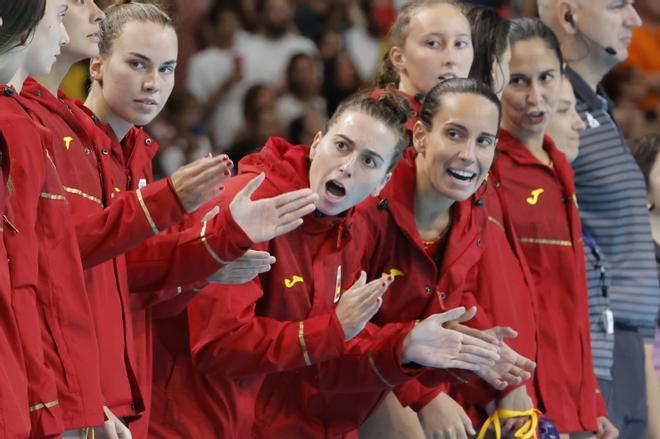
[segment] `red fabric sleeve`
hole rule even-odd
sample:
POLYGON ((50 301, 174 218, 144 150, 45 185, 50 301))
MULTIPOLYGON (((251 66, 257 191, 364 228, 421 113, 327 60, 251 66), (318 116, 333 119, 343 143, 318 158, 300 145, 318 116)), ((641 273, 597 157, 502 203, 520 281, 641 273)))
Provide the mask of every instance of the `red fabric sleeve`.
POLYGON ((130 291, 150 291, 165 290, 176 291, 178 287, 203 281, 227 263, 239 258, 253 244, 249 238, 235 221, 228 209, 222 209, 220 213, 208 221, 186 229, 180 232, 166 233, 150 239, 126 254, 130 291))
POLYGON ((32 426, 32 434, 36 437, 45 437, 59 435, 63 429, 55 379, 51 370, 46 368, 41 336, 41 325, 36 300, 36 290, 39 272, 38 255, 38 239, 35 231, 38 218, 38 206, 45 175, 45 158, 39 136, 35 135, 36 127, 27 121, 16 121, 9 129, 1 129, 9 147, 12 159, 11 176, 11 183, 14 189, 8 198, 8 218, 12 225, 5 230, 5 242, 10 259, 10 269, 13 291, 13 306, 24 352, 28 382, 28 396, 32 426))
POLYGON ((414 326, 414 322, 406 323, 391 323, 381 327, 370 323, 361 333, 347 344, 346 351, 340 358, 320 365, 317 380, 318 387, 322 390, 330 390, 334 392, 370 391, 375 390, 391 389, 407 382, 425 372, 428 368, 420 367, 408 367, 402 365, 401 358, 403 341, 414 326))
POLYGON ((209 373, 220 369, 224 375, 236 376, 289 370, 303 367, 339 356, 344 350, 344 334, 334 312, 317 315, 298 322, 285 322, 255 315, 255 303, 264 295, 259 278, 237 288, 229 285, 208 287, 189 304, 188 313, 192 356, 197 366, 203 371, 209 373))
POLYGON ((182 221, 184 212, 176 195, 166 179, 152 183, 136 191, 124 192, 117 195, 101 213, 95 214, 74 215, 73 217, 83 263, 85 269, 92 267, 122 254, 146 239, 182 221))

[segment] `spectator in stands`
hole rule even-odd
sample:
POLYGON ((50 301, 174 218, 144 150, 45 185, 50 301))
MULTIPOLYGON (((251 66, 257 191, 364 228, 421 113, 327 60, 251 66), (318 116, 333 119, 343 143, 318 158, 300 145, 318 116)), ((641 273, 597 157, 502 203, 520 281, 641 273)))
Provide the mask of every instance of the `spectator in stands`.
POLYGON ((319 71, 319 66, 311 56, 305 53, 298 53, 292 56, 287 67, 287 74, 286 89, 283 94, 279 98, 276 105, 276 112, 280 122, 284 126, 288 126, 293 120, 298 118, 311 111, 316 111, 327 115, 326 103, 325 99, 320 95, 321 83, 321 74, 319 71))
POLYGON ((193 56, 188 66, 186 81, 186 89, 204 106, 201 116, 209 134, 219 146, 221 151, 230 146, 235 132, 241 126, 242 120, 240 109, 242 96, 243 62, 244 51, 242 43, 247 35, 240 27, 238 12, 234 7, 218 0, 210 10, 205 22, 202 26, 207 47, 193 56))
POLYGON ((248 154, 254 152, 271 136, 281 136, 287 134, 276 117, 275 108, 277 95, 276 90, 273 86, 264 84, 258 84, 251 87, 245 95, 243 106, 244 125, 238 133, 235 141, 231 149, 226 152, 236 164, 243 157, 248 154))
POLYGON ((332 114, 342 100, 354 93, 360 88, 362 84, 356 68, 352 60, 345 50, 340 50, 336 55, 325 62, 323 89, 322 95, 327 99, 328 114, 332 114))

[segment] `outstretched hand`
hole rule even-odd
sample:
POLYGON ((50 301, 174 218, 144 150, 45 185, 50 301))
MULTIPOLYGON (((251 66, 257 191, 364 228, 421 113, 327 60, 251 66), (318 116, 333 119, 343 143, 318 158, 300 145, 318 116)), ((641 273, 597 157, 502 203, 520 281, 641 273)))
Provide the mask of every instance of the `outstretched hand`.
POLYGON ((275 257, 271 256, 268 252, 249 249, 239 258, 229 263, 207 278, 208 283, 223 284, 243 284, 250 281, 260 274, 269 271, 271 267, 276 261, 275 257))
POLYGON ((486 366, 493 366, 500 358, 497 344, 454 330, 445 328, 445 324, 460 318, 465 312, 465 307, 459 307, 444 313, 431 315, 416 325, 404 340, 402 350, 402 363, 409 363, 413 362, 420 365, 437 368, 453 368, 477 371, 486 366))
POLYGON ((304 216, 314 211, 317 195, 313 193, 311 189, 303 189, 286 193, 270 198, 253 201, 251 197, 263 182, 266 174, 262 173, 250 181, 234 198, 229 205, 230 212, 237 223, 253 243, 265 242, 294 230, 302 224, 304 216))

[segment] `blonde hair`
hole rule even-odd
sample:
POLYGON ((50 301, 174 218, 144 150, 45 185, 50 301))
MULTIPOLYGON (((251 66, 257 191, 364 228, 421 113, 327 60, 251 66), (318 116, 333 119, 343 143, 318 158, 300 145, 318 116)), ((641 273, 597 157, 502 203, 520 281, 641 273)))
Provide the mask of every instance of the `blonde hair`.
MULTIPOLYGON (((396 18, 389 31, 389 36, 390 48, 394 46, 403 47, 406 39, 410 31, 410 24, 415 15, 421 11, 430 7, 441 4, 448 4, 457 8, 461 13, 465 13, 465 8, 459 1, 453 0, 411 0, 402 7, 397 14, 396 18)), ((398 70, 393 66, 389 57, 389 50, 384 53, 381 65, 374 84, 377 88, 397 87, 400 79, 398 70)))
POLYGON ((170 27, 174 29, 174 25, 170 16, 156 2, 145 3, 128 0, 121 0, 104 10, 106 16, 101 25, 101 40, 99 44, 100 55, 105 56, 109 55, 112 49, 112 44, 120 35, 125 25, 130 22, 143 22, 159 24, 165 27, 170 27))

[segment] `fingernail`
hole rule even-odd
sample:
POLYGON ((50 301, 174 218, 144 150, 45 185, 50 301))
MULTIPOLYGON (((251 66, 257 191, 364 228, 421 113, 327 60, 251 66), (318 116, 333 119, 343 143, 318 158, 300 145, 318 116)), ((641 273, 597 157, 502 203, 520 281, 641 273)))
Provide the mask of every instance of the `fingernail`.
POLYGON ((391 274, 387 276, 387 279, 390 283, 393 279, 393 276, 391 274))
POLYGON ((220 191, 224 191, 225 189, 225 188, 222 184, 219 188, 220 191))
POLYGON ((225 176, 227 176, 231 175, 231 172, 229 170, 225 170, 224 173, 225 176))
POLYGON ((387 283, 386 282, 382 282, 381 285, 382 287, 386 287, 387 285, 387 283))

